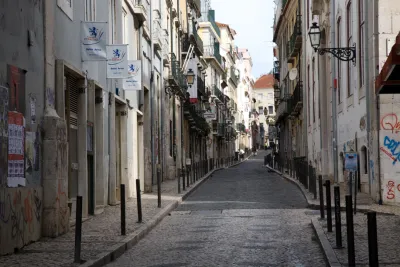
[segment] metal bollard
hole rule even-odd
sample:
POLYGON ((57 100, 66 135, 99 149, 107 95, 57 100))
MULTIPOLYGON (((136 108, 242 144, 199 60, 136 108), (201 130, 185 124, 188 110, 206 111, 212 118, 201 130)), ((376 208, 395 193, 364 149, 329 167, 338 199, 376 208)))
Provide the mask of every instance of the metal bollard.
POLYGON ((338 186, 334 186, 334 191, 335 211, 335 222, 336 242, 336 248, 342 248, 342 242, 341 223, 341 219, 340 200, 340 187, 338 186))
POLYGON ((189 187, 190 183, 190 178, 191 166, 189 167, 188 165, 186 169, 187 171, 187 187, 189 187))
POLYGON ((157 192, 158 204, 158 208, 161 208, 161 169, 159 165, 157 168, 157 192))
POLYGON ((141 198, 140 181, 139 179, 136 179, 136 188, 137 202, 138 218, 138 223, 141 223, 142 221, 142 211, 141 198))
POLYGON ((332 232, 332 217, 331 200, 331 191, 330 180, 326 180, 325 183, 326 191, 326 195, 327 213, 327 228, 328 232, 332 232))
POLYGON ((181 181, 180 183, 181 177, 181 169, 178 169, 178 179, 177 177, 178 183, 178 194, 182 193, 181 192, 181 181))
POLYGON ((378 255, 378 250, 377 229, 377 225, 376 212, 369 212, 367 213, 368 225, 368 238, 369 258, 369 265, 372 266, 379 266, 378 255))
POLYGON ((352 197, 351 195, 347 195, 345 196, 346 206, 346 215, 347 235, 348 256, 348 265, 351 266, 355 266, 355 258, 354 237, 354 225, 353 220, 352 201, 352 197))
POLYGON ((120 204, 121 210, 121 235, 126 235, 126 207, 125 190, 125 186, 126 185, 122 184, 120 186, 120 194, 121 206, 120 204))
POLYGON ((185 168, 183 167, 181 171, 182 171, 182 175, 183 187, 184 192, 186 190, 185 181, 185 168))
POLYGON ((319 178, 319 190, 320 206, 320 211, 321 219, 324 219, 325 218, 324 209, 324 205, 323 192, 322 175, 319 175, 318 180, 319 178))
POLYGON ((74 262, 77 263, 81 263, 81 250, 82 230, 82 196, 77 196, 76 209, 76 216, 75 235, 75 243, 74 262))

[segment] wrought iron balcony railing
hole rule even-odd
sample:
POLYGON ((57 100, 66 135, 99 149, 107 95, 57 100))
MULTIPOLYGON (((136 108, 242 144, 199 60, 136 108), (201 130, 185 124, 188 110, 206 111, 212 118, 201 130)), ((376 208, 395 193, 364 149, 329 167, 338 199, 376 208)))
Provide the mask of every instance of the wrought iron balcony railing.
POLYGON ((301 16, 302 15, 297 15, 296 21, 294 27, 293 32, 288 43, 288 59, 290 62, 291 58, 292 58, 296 57, 299 53, 302 43, 301 16))
POLYGON ((273 75, 275 79, 279 81, 280 79, 280 66, 279 61, 274 61, 273 75))
POLYGON ((196 26, 193 22, 192 24, 192 31, 191 38, 192 36, 192 41, 195 46, 196 51, 201 55, 203 55, 204 51, 204 47, 203 42, 201 38, 198 33, 196 26))
POLYGON ((213 28, 219 37, 220 36, 221 36, 220 30, 215 21, 215 10, 211 10, 211 8, 208 12, 208 20, 211 24, 213 28))
POLYGON ((218 62, 218 63, 222 65, 222 58, 219 51, 219 43, 214 43, 214 45, 206 46, 204 48, 204 56, 207 57, 215 58, 218 62))
POLYGON ((197 76, 197 88, 198 92, 202 95, 206 95, 206 93, 204 81, 200 76, 197 76))
POLYGON ((169 79, 170 83, 173 88, 178 88, 178 93, 185 95, 186 94, 187 84, 186 76, 185 75, 180 67, 180 65, 179 60, 178 62, 174 53, 171 53, 171 67, 169 79))
POLYGON ((293 94, 292 97, 292 110, 291 114, 294 115, 298 115, 300 112, 303 106, 303 86, 302 81, 298 81, 293 94))
POLYGON ((238 77, 236 75, 236 71, 235 67, 232 66, 230 69, 230 78, 235 85, 237 86, 238 84, 238 77))
POLYGON ((215 97, 221 102, 223 101, 223 94, 219 88, 218 89, 217 85, 212 85, 211 88, 211 95, 215 97))

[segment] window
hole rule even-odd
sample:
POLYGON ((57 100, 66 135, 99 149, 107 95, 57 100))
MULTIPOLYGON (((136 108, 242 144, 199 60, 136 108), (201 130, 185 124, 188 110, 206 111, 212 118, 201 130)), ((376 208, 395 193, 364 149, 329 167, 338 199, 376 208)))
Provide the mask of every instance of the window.
POLYGON ((363 174, 368 174, 368 156, 367 149, 364 145, 361 149, 361 153, 362 169, 363 174))
MULTIPOLYGON (((346 29, 347 35, 346 33, 347 39, 347 47, 351 47, 352 45, 352 8, 351 1, 350 1, 347 6, 347 22, 346 20, 347 25, 346 29)), ((350 62, 347 62, 347 96, 350 97, 353 93, 353 89, 351 76, 350 71, 351 73, 351 66, 352 62, 348 61, 350 62)))
MULTIPOLYGON (((342 102, 341 97, 341 61, 339 60, 337 60, 337 85, 338 101, 339 105, 342 102)), ((341 18, 340 16, 337 22, 337 47, 341 47, 341 40, 340 36, 341 32, 341 18)))
POLYGON ((129 43, 128 38, 128 33, 127 24, 128 26, 127 19, 127 13, 125 9, 123 7, 122 12, 122 20, 123 26, 122 24, 123 36, 123 42, 124 44, 128 44, 129 43))
POLYGON ((359 54, 359 60, 356 60, 360 63, 359 70, 360 87, 364 87, 364 39, 365 31, 364 33, 365 28, 364 24, 364 6, 363 4, 364 0, 359 0, 359 44, 358 48, 359 54))
POLYGON ((263 107, 262 106, 259 106, 258 110, 259 109, 258 113, 261 114, 263 114, 263 107))
POLYGON ((274 107, 272 106, 268 106, 268 112, 269 114, 273 114, 274 112, 274 107))
POLYGON ((312 103, 313 117, 313 121, 315 124, 315 106, 316 108, 315 101, 316 99, 315 94, 315 58, 313 58, 312 61, 312 96, 313 98, 312 103))
POLYGON ((273 99, 274 98, 273 93, 268 93, 268 99, 273 99))
POLYGON ((85 21, 95 21, 95 0, 85 0, 85 21))
POLYGON ((169 127, 169 131, 170 139, 169 137, 170 145, 169 153, 172 158, 173 154, 173 129, 172 120, 170 120, 169 127))

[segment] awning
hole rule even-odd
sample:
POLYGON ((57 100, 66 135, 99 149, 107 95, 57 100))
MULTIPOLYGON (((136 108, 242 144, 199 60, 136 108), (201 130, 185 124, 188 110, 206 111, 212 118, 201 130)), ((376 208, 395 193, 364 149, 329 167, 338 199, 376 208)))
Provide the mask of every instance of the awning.
POLYGON ((400 33, 396 38, 396 42, 393 46, 389 55, 385 63, 382 68, 382 69, 375 82, 375 90, 376 94, 400 94, 400 33))

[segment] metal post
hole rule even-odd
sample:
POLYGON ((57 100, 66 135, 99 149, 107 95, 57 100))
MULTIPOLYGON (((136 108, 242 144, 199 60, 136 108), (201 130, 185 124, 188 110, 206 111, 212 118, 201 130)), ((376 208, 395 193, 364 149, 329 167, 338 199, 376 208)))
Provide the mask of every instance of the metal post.
POLYGON ((182 193, 181 192, 181 181, 180 183, 181 175, 181 169, 178 169, 178 178, 177 176, 178 184, 178 194, 182 193))
POLYGON ((181 171, 182 171, 182 176, 183 188, 184 192, 186 190, 185 181, 185 168, 183 167, 181 171))
POLYGON ((352 197, 351 195, 347 195, 345 196, 346 206, 346 215, 347 235, 348 256, 348 265, 351 266, 355 266, 355 258, 354 237, 354 227, 353 220, 352 201, 352 197))
POLYGON ((121 235, 126 235, 126 207, 125 190, 125 186, 126 185, 122 184, 120 186, 120 194, 121 206, 120 204, 121 210, 121 235))
POLYGON ((335 187, 334 185, 334 191, 335 211, 335 221, 336 241, 336 248, 342 248, 342 242, 341 223, 341 219, 340 200, 340 187, 336 185, 335 187))
POLYGON ((190 183, 190 176, 191 166, 187 166, 186 171, 187 169, 187 187, 189 187, 190 183))
POLYGON ((319 191, 320 205, 320 209, 321 219, 324 219, 325 218, 324 209, 324 205, 323 192, 322 175, 319 175, 318 180, 319 178, 319 191))
POLYGON ((137 202, 138 218, 138 222, 141 223, 142 221, 142 211, 141 198, 140 181, 139 179, 136 179, 136 188, 137 202))
POLYGON ((76 209, 76 216, 75 235, 75 243, 74 262, 77 263, 81 263, 81 249, 82 229, 82 196, 77 196, 76 209))
POLYGON ((354 177, 355 182, 354 189, 354 214, 356 214, 357 199, 358 183, 358 172, 355 172, 354 177))
POLYGON ((369 265, 372 266, 379 266, 378 255, 378 250, 377 229, 377 225, 376 212, 369 212, 367 213, 368 225, 368 238, 369 258, 369 265))
POLYGON ((332 232, 332 217, 331 200, 331 191, 330 180, 326 180, 325 182, 326 190, 326 195, 327 213, 327 224, 328 232, 332 232))
POLYGON ((158 208, 161 208, 161 173, 160 166, 157 166, 157 188, 158 204, 158 208))

